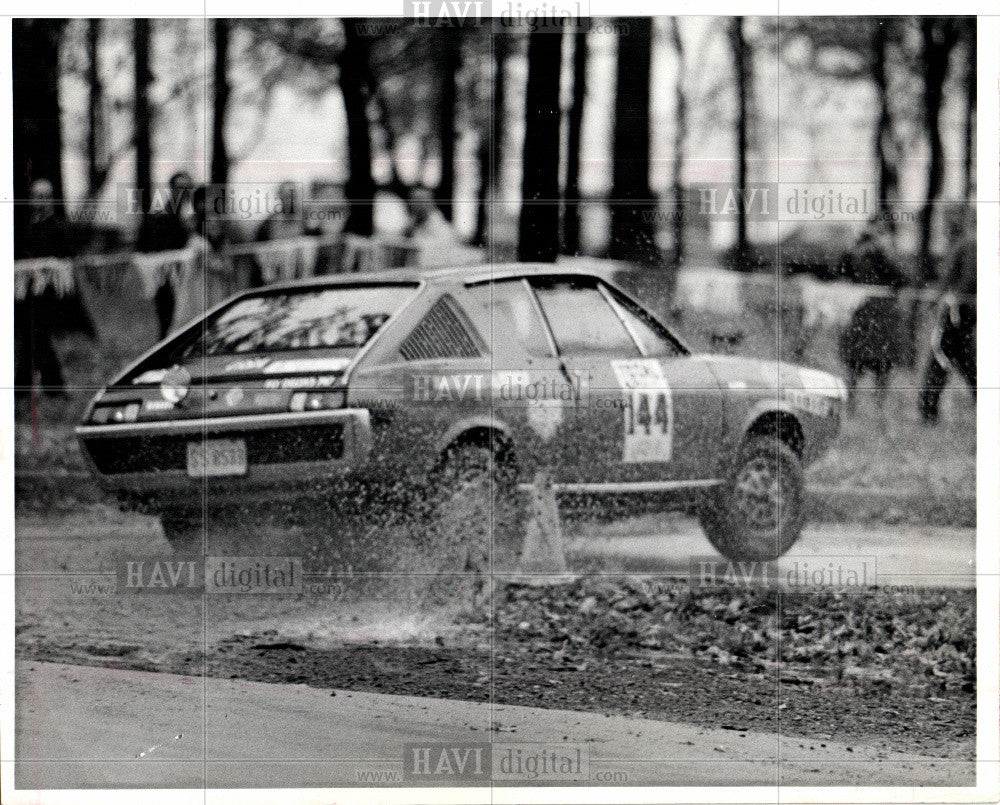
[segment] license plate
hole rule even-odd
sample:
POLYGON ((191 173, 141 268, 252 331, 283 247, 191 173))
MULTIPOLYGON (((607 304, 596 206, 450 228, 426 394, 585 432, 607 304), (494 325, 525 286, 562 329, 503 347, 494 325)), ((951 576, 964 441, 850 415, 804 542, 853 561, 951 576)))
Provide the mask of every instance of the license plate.
POLYGON ((192 477, 238 475, 245 475, 247 471, 247 461, 245 441, 241 439, 227 440, 207 440, 203 442, 188 442, 187 447, 187 474, 192 477))

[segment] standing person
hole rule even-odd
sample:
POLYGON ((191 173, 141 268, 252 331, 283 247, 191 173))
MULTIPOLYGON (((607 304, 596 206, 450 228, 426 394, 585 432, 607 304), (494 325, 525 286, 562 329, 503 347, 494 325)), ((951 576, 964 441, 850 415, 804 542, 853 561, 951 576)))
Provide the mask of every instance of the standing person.
POLYGON ((855 243, 845 255, 842 261, 851 280, 856 283, 887 286, 893 289, 902 288, 907 282, 907 278, 900 266, 892 241, 891 233, 884 221, 872 220, 867 223, 855 243))
POLYGON ((175 300, 170 331, 175 331, 241 288, 235 286, 235 278, 225 254, 226 245, 241 242, 240 234, 228 219, 218 212, 218 191, 212 187, 203 185, 194 189, 191 195, 191 213, 184 221, 188 228, 188 246, 193 247, 195 255, 175 290, 175 300))
MULTIPOLYGON (((190 232, 185 222, 190 204, 193 182, 188 172, 180 171, 169 179, 169 196, 166 208, 148 212, 143 218, 136 244, 136 250, 143 253, 182 249, 186 247, 190 232)), ((175 293, 169 282, 165 282, 157 291, 154 298, 161 338, 166 336, 173 318, 175 303, 175 293)))
POLYGON ((456 243, 457 237, 451 225, 443 215, 434 199, 433 193, 428 189, 417 185, 411 190, 407 205, 409 220, 404 233, 405 237, 426 243, 430 247, 456 243))
MULTIPOLYGON (((35 296, 30 286, 24 301, 15 301, 14 312, 15 346, 15 373, 14 380, 16 396, 29 395, 34 383, 34 375, 37 370, 43 391, 53 396, 65 396, 64 381, 58 357, 51 341, 54 307, 50 298, 35 296)), ((15 238, 15 260, 48 257, 65 258, 72 256, 72 239, 69 225, 55 215, 54 187, 48 179, 38 179, 29 188, 30 217, 24 229, 17 232, 15 238)))
POLYGON ((204 239, 215 253, 221 254, 226 246, 244 241, 243 234, 230 218, 222 210, 220 189, 216 186, 201 185, 191 193, 191 219, 187 223, 189 227, 189 236, 196 235, 204 239))
POLYGON ((278 204, 277 209, 268 216, 259 226, 256 233, 255 241, 269 241, 295 238, 307 235, 318 235, 318 230, 309 227, 305 218, 303 206, 299 198, 298 186, 295 182, 285 181, 280 184, 277 193, 278 204))
POLYGON ((936 294, 935 303, 938 308, 938 321, 931 339, 931 352, 926 365, 919 400, 919 410, 924 422, 933 425, 938 421, 940 397, 951 369, 957 369, 969 385, 975 399, 976 393, 976 330, 977 250, 975 226, 975 214, 972 208, 964 208, 961 216, 956 216, 952 223, 954 243, 946 264, 946 274, 936 294))

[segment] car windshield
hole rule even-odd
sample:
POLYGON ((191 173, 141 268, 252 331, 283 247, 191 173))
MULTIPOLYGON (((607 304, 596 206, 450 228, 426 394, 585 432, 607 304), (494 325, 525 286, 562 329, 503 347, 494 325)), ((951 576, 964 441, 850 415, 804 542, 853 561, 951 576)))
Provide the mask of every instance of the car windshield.
POLYGON ((210 318, 201 334, 182 348, 176 359, 182 360, 206 356, 225 355, 264 351, 288 351, 324 348, 359 348, 365 345, 392 314, 412 298, 417 289, 414 285, 381 285, 307 288, 260 294, 239 300, 210 318))

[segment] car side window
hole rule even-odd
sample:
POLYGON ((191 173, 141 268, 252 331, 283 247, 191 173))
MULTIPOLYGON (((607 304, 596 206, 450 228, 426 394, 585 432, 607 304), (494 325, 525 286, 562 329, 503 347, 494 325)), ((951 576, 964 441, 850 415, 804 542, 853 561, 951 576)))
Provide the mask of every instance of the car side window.
POLYGON ((512 279, 475 285, 464 290, 470 308, 469 312, 488 343, 493 344, 494 339, 513 338, 527 355, 535 357, 552 357, 552 350, 536 305, 522 279, 512 279))
POLYGON ((400 353, 406 361, 459 358, 471 358, 480 357, 483 353, 478 344, 476 339, 464 322, 465 317, 455 300, 451 296, 446 294, 437 301, 401 344, 400 353))
POLYGON ((564 278, 534 278, 531 283, 551 330, 560 354, 573 354, 603 352, 612 352, 624 356, 640 356, 639 350, 617 313, 598 288, 596 282, 587 278, 568 277, 564 278))
POLYGON ((632 305, 612 292, 606 289, 607 293, 619 315, 624 319, 626 326, 633 337, 639 344, 645 356, 650 357, 670 357, 682 354, 677 344, 653 322, 632 305))

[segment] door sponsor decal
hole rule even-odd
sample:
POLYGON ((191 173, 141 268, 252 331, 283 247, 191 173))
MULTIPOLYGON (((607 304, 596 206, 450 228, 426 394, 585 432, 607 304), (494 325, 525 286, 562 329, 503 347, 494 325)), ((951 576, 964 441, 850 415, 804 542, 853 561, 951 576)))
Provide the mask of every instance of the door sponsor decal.
POLYGON ((632 360, 614 360, 611 364, 625 397, 623 412, 624 439, 622 461, 627 463, 664 462, 670 461, 672 453, 673 421, 672 395, 660 361, 653 359, 636 359, 632 360))
POLYGON ((494 404, 499 407, 510 406, 525 410, 528 425, 542 440, 547 441, 553 439, 564 420, 564 406, 571 404, 580 397, 580 378, 575 384, 540 373, 521 370, 494 370, 491 375, 494 404))

